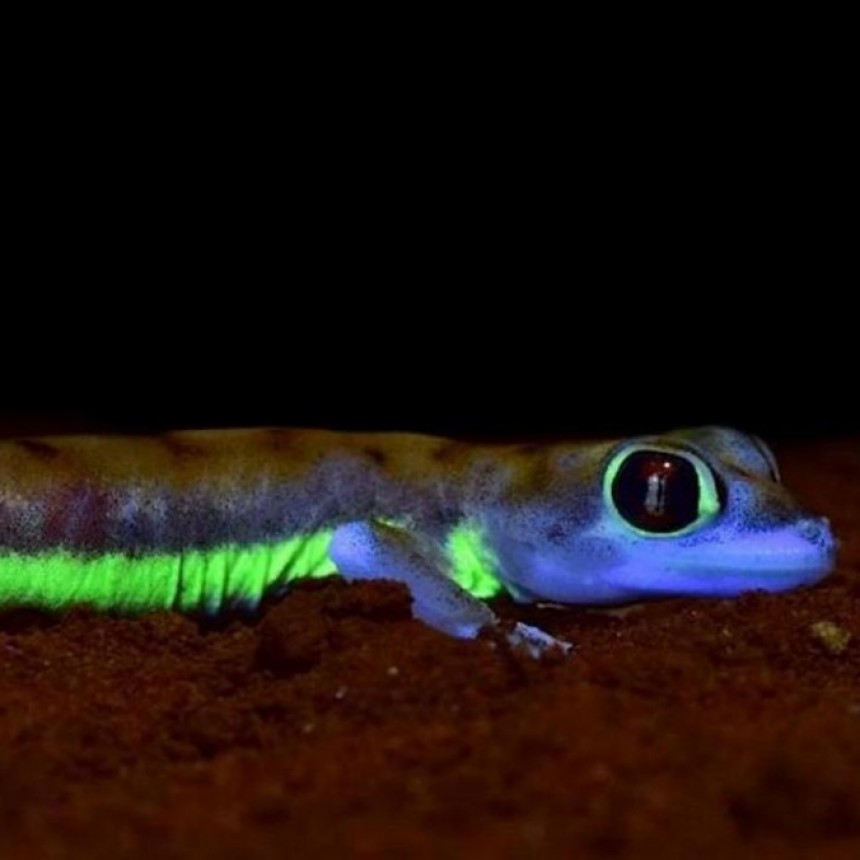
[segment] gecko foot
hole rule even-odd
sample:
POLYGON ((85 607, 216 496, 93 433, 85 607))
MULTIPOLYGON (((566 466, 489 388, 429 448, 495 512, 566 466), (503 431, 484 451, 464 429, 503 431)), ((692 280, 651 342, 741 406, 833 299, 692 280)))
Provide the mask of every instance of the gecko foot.
POLYGON ((514 647, 523 649, 532 657, 536 659, 551 651, 560 651, 562 655, 567 656, 574 649, 572 644, 556 638, 536 627, 519 622, 518 621, 505 637, 507 642, 514 647))

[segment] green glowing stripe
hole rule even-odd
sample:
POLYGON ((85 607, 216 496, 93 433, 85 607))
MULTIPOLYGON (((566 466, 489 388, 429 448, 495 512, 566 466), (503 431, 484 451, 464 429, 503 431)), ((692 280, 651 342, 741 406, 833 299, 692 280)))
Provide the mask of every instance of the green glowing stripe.
MULTIPOLYGON (((270 588, 301 578, 324 577, 336 572, 327 554, 334 530, 326 530, 311 535, 299 536, 280 543, 248 546, 230 545, 210 550, 198 550, 181 554, 157 553, 134 558, 121 553, 108 553, 91 557, 79 556, 64 550, 51 550, 36 554, 0 553, 0 607, 29 606, 55 610, 76 605, 87 605, 99 610, 134 612, 174 609, 180 611, 204 610, 214 612, 228 604, 256 606, 270 588)), ((503 589, 495 574, 498 563, 478 528, 464 523, 450 532, 446 546, 454 580, 477 598, 493 597, 503 589)))
POLYGON ((247 546, 230 545, 216 549, 192 551, 182 554, 155 553, 141 557, 130 557, 121 553, 109 553, 93 557, 76 556, 68 551, 53 550, 33 555, 0 554, 0 606, 29 606, 58 609, 74 605, 88 605, 97 609, 133 612, 163 609, 217 611, 222 605, 235 603, 255 606, 269 588, 298 578, 327 576, 335 572, 328 558, 328 549, 334 531, 328 530, 278 543, 247 546))
POLYGON ((446 549, 452 568, 452 578, 463 588, 476 597, 481 598, 493 597, 501 592, 503 588, 496 574, 498 567, 498 560, 486 543, 480 529, 465 522, 452 530, 448 537, 446 549))

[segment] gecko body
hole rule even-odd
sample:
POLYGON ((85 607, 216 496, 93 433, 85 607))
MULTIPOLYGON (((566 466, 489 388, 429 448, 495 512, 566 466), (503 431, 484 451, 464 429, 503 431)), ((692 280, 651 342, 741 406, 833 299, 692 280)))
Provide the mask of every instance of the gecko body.
MULTIPOLYGON (((295 579, 338 572, 349 579, 384 578, 404 581, 413 596, 413 615, 450 634, 469 638, 498 621, 483 599, 504 590, 520 601, 609 604, 662 596, 732 596, 751 589, 778 591, 816 582, 832 570, 837 545, 826 520, 806 513, 781 485, 773 454, 760 440, 727 428, 707 427, 627 440, 593 443, 478 445, 419 435, 281 429, 186 431, 148 437, 77 436, 11 440, 0 443, 0 606, 33 606, 54 609, 83 604, 121 612, 168 610, 215 612, 234 605, 254 609, 265 595, 282 592, 295 579)), ((539 631, 519 624, 511 636, 536 652, 557 642, 539 631)))

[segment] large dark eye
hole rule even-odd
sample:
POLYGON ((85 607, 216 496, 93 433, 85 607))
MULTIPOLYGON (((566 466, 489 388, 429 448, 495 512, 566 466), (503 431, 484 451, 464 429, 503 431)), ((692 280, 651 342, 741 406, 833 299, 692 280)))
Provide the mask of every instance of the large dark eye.
POLYGON ((690 457, 659 450, 642 449, 620 455, 607 471, 608 490, 615 509, 628 524, 639 530, 652 534, 664 535, 677 533, 715 513, 719 507, 713 476, 705 464, 696 462, 690 457))

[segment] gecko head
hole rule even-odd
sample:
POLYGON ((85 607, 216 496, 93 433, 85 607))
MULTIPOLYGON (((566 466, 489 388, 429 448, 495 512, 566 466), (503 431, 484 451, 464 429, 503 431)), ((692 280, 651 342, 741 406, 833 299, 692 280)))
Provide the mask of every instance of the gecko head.
POLYGON ((554 540, 520 546, 515 591, 522 597, 537 597, 564 602, 620 602, 660 596, 733 596, 748 590, 780 591, 816 583, 834 567, 837 543, 825 518, 813 516, 801 508, 782 485, 774 455, 761 440, 727 428, 708 427, 631 440, 606 449, 591 477, 592 504, 588 521, 565 530, 563 519, 554 524, 554 540))

